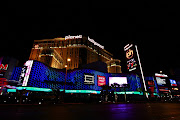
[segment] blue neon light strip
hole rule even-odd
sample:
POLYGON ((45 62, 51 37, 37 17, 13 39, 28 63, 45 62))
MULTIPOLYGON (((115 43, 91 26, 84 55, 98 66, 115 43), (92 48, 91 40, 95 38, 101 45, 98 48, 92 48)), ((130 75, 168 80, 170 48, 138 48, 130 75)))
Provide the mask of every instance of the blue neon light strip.
POLYGON ((89 93, 100 94, 101 92, 100 91, 90 90, 65 90, 65 93, 89 93))
MULTIPOLYGON (((16 89, 19 90, 23 90, 26 89, 24 90, 35 91, 39 91, 48 92, 52 92, 52 89, 44 88, 30 87, 15 87, 17 88, 15 89, 7 89, 7 92, 16 92, 16 89)), ((89 93, 100 94, 100 91, 90 90, 65 90, 65 94, 66 93, 89 93)), ((60 91, 64 91, 63 89, 60 89, 60 91)))
MULTIPOLYGON (((31 91, 39 91, 48 92, 52 92, 52 89, 44 88, 30 87, 15 87, 17 88, 15 89, 7 89, 7 92, 16 92, 16 89, 19 90, 23 90, 23 89, 31 91)), ((88 90, 65 90, 65 94, 66 93, 83 93, 96 94, 100 94, 101 92, 102 91, 88 90)), ((127 91, 126 94, 135 94, 142 95, 144 94, 136 91, 127 91)), ((114 92, 114 94, 125 94, 125 92, 114 92)), ((60 92, 64 91, 63 89, 60 89, 60 92)))
POLYGON ((25 89, 31 91, 38 91, 51 92, 52 90, 53 89, 44 88, 30 87, 18 87, 15 89, 20 90, 21 90, 25 89))
MULTIPOLYGON (((137 94, 141 95, 141 93, 136 91, 127 91, 126 94, 137 94)), ((114 94, 125 94, 125 92, 114 92, 114 94)))
POLYGON ((16 89, 7 89, 7 92, 16 92, 16 89))
POLYGON ((52 91, 52 89, 44 88, 30 87, 15 87, 17 88, 15 89, 7 89, 7 92, 16 92, 16 89, 19 90, 25 90, 23 89, 27 90, 32 91, 37 91, 50 92, 52 91))

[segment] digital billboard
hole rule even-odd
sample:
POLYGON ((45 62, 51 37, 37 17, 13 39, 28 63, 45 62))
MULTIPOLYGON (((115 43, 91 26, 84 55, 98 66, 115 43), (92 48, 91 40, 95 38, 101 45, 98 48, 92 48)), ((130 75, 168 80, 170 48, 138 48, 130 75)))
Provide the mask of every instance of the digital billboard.
POLYGON ((98 86, 101 86, 106 85, 106 80, 105 76, 101 76, 100 75, 96 76, 98 77, 98 86))
POLYGON ((175 80, 171 79, 170 80, 171 86, 177 86, 177 84, 175 80))
POLYGON ((123 84, 128 84, 127 81, 127 77, 109 77, 109 86, 111 86, 113 84, 119 84, 121 88, 122 86, 123 88, 123 84))
POLYGON ((156 77, 157 83, 159 85, 165 85, 166 83, 166 79, 160 77, 156 77))
POLYGON ((127 68, 129 72, 133 71, 137 69, 137 61, 135 57, 136 55, 135 54, 136 52, 133 46, 133 44, 129 44, 124 47, 124 51, 126 52, 127 68))
POLYGON ((84 74, 84 84, 94 84, 94 75, 86 74, 84 74))
POLYGON ((22 84, 24 80, 27 68, 27 66, 23 66, 21 72, 19 79, 19 84, 17 85, 22 85, 22 84))
POLYGON ((22 69, 21 74, 19 78, 19 84, 22 84, 22 86, 27 86, 28 81, 31 70, 33 64, 33 60, 27 60, 29 61, 25 61, 27 62, 25 63, 23 68, 22 69))
POLYGON ((155 73, 155 77, 158 85, 161 86, 167 85, 166 84, 167 81, 166 80, 168 76, 164 74, 161 74, 155 73))

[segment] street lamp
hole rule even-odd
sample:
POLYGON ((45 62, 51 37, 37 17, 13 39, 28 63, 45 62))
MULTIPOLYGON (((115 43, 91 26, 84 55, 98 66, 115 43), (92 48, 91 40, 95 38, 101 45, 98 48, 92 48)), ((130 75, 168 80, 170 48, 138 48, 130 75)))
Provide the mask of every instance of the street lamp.
POLYGON ((66 60, 69 62, 72 60, 69 58, 66 60))
MULTIPOLYGON (((65 89, 67 76, 67 69, 68 65, 66 64, 65 66, 66 70, 65 79, 64 88, 64 92, 65 94, 65 89)), ((70 62, 72 60, 69 58, 68 57, 67 62, 70 62)))

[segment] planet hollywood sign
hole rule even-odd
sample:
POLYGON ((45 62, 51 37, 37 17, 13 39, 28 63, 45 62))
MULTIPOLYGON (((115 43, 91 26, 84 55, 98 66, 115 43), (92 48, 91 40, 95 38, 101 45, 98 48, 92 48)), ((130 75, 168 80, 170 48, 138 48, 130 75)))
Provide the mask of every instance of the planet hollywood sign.
POLYGON ((93 40, 94 39, 89 38, 89 37, 88 35, 88 40, 94 44, 95 45, 103 49, 104 49, 104 46, 101 45, 93 40))
POLYGON ((5 64, 0 64, 0 78, 4 78, 4 76, 8 68, 8 64, 3 65, 5 64))
POLYGON ((135 52, 136 54, 136 50, 134 50, 133 44, 127 44, 124 48, 124 50, 126 53, 127 64, 127 68, 129 72, 133 71, 137 69, 137 61, 135 56, 136 56, 135 52))
MULTIPOLYGON (((89 38, 89 35, 88 37, 88 41, 89 41, 95 45, 103 49, 104 49, 104 46, 103 46, 98 43, 94 41, 94 39, 89 38)), ((69 36, 65 36, 65 40, 72 39, 77 39, 82 38, 82 35, 73 36, 67 35, 69 36)))
POLYGON ((77 39, 82 38, 82 35, 73 36, 67 35, 69 36, 65 36, 65 40, 72 39, 77 39))
POLYGON ((7 70, 8 68, 8 64, 3 65, 5 64, 0 64, 0 70, 7 70))

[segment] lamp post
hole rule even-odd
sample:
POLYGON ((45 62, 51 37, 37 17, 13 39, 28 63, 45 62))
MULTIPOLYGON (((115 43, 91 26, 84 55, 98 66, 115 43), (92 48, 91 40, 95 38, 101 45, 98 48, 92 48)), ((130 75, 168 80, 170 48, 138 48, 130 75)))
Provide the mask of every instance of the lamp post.
MULTIPOLYGON (((68 65, 67 64, 65 65, 66 71, 65 77, 64 90, 64 94, 65 92, 66 83, 67 75, 67 69, 68 65)), ((69 58, 68 57, 67 62, 70 62, 72 60, 69 58)))

